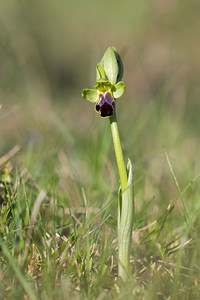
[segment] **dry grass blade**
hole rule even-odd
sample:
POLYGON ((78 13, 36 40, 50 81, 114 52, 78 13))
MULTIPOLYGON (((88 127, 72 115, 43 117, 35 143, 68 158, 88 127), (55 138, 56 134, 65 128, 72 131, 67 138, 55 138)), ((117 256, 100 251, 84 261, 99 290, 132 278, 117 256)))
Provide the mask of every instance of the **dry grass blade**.
POLYGON ((19 145, 15 145, 10 151, 0 158, 0 165, 2 165, 12 158, 20 149, 20 146, 19 145))

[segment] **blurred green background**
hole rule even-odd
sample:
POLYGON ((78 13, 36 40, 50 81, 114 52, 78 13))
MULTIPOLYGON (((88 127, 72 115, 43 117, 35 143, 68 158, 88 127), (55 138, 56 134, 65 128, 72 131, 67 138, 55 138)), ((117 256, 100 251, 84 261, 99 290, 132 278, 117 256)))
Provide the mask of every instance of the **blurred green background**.
MULTIPOLYGON (((32 165, 32 174, 38 179, 38 183, 46 187, 52 182, 50 177, 56 167, 50 163, 62 150, 65 154, 76 180, 87 188, 92 185, 92 179, 97 175, 103 163, 107 169, 106 159, 110 160, 116 168, 110 136, 108 120, 101 119, 94 111, 94 107, 81 98, 82 88, 92 88, 95 82, 95 67, 108 46, 115 46, 120 54, 124 64, 124 81, 127 87, 125 94, 117 103, 117 110, 119 125, 125 156, 131 158, 134 163, 137 209, 141 209, 139 205, 156 195, 155 203, 166 203, 179 196, 173 181, 162 148, 166 149, 182 186, 187 184, 199 170, 199 144, 200 124, 199 117, 200 103, 199 98, 200 86, 199 82, 200 72, 200 2, 196 0, 186 1, 171 0, 165 1, 156 0, 144 1, 139 0, 63 1, 24 1, 1 1, 0 8, 0 102, 2 106, 0 113, 0 157, 17 144, 21 147, 18 159, 25 167, 32 165), (42 178, 48 174, 49 178, 42 178)), ((99 178, 99 186, 105 178, 99 178)), ((108 186, 110 179, 107 174, 108 186)))

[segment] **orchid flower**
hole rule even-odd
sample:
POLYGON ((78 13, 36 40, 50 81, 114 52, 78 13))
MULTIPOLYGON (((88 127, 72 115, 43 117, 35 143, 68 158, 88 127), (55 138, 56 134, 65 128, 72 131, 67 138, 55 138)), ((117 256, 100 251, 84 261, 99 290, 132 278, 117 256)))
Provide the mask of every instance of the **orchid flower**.
POLYGON ((116 99, 121 97, 125 91, 125 87, 124 83, 120 80, 122 76, 123 72, 123 68, 121 60, 118 53, 114 47, 109 47, 105 53, 102 60, 97 64, 96 71, 96 83, 93 89, 84 89, 82 93, 83 98, 93 103, 96 103, 95 108, 96 112, 103 118, 112 116, 115 108, 116 99))

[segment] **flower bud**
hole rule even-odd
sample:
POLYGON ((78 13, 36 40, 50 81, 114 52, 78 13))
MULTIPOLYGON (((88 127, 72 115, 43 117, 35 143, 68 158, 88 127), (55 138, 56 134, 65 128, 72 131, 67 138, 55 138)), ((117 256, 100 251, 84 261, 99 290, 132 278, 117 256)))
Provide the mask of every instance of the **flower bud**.
POLYGON ((117 83, 117 80, 119 76, 119 67, 117 54, 119 56, 115 48, 113 47, 109 47, 106 51, 103 57, 102 62, 103 67, 105 71, 107 77, 110 83, 114 85, 117 83))

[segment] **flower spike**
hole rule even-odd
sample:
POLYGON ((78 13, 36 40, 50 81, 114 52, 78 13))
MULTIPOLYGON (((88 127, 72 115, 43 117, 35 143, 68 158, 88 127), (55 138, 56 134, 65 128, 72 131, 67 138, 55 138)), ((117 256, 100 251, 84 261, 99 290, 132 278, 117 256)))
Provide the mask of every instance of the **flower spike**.
POLYGON ((121 80, 123 73, 123 67, 122 62, 116 48, 110 46, 106 51, 101 61, 96 65, 96 83, 93 90, 91 89, 84 89, 82 92, 82 97, 91 102, 95 103, 95 110, 103 119, 108 117, 110 122, 114 148, 121 186, 120 185, 118 204, 118 275, 123 281, 127 281, 129 276, 130 266, 129 260, 130 258, 130 252, 132 240, 132 232, 134 217, 134 199, 133 184, 132 165, 129 159, 126 169, 119 133, 115 109, 116 103, 116 99, 122 96, 125 90, 125 85, 121 80))
POLYGON ((121 80, 123 73, 123 67, 121 59, 115 47, 108 47, 101 61, 97 64, 96 69, 96 83, 93 89, 84 89, 82 92, 82 97, 91 102, 96 103, 95 108, 96 112, 103 118, 107 117, 111 117, 113 114, 116 102, 115 99, 120 98, 123 94, 125 90, 125 86, 123 82, 118 80, 121 80))

